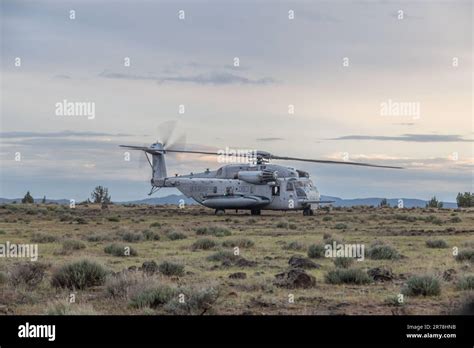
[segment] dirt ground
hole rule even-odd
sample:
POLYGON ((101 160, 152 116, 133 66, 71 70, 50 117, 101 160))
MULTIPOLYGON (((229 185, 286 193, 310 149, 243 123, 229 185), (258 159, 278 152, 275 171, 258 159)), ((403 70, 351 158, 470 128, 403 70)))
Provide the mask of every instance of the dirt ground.
POLYGON ((119 296, 110 296, 111 280, 118 271, 132 278, 138 273, 139 282, 150 282, 176 289, 187 288, 197 292, 214 289, 212 299, 194 303, 184 314, 299 314, 303 315, 448 314, 457 310, 472 290, 460 290, 457 285, 460 279, 473 274, 472 260, 456 260, 452 252, 474 249, 474 210, 432 209, 409 209, 366 207, 342 208, 319 212, 313 216, 303 216, 301 212, 262 212, 262 216, 251 216, 246 211, 229 211, 223 216, 215 216, 213 210, 196 206, 182 208, 167 206, 133 206, 111 205, 107 210, 95 205, 70 207, 51 204, 0 204, 0 243, 38 244, 38 262, 45 265, 45 273, 36 284, 11 282, 15 267, 21 263, 35 263, 27 259, 0 257, 0 314, 182 314, 184 313, 155 301, 152 305, 133 306, 133 289, 125 287, 126 293, 119 296), (374 280, 366 284, 333 284, 327 281, 327 273, 337 268, 332 257, 308 258, 308 247, 313 244, 326 244, 331 238, 343 244, 358 244, 366 246, 364 261, 354 261, 350 267, 366 271, 378 267, 392 270, 392 277, 384 281, 374 280), (79 260, 89 260, 102 265, 109 273, 105 282, 79 290, 57 287, 52 284, 53 275, 62 266, 79 260), (315 283, 308 287, 285 287, 276 283, 275 275, 290 270, 289 259, 296 254, 315 262, 318 267, 305 269, 305 273, 314 277, 315 283), (432 296, 404 296, 400 303, 398 296, 409 278, 418 275, 431 275, 440 281, 441 294, 432 296), (184 271, 177 275, 165 275, 161 270, 145 276, 142 266, 145 261, 153 261, 158 265, 166 261, 184 266, 184 271), (374 259, 368 256, 368 249, 377 244, 390 245, 401 256, 393 259, 374 259), (138 255, 113 256, 103 249, 113 243, 132 248, 138 255), (240 262, 207 259, 220 251, 232 252, 240 262), (216 243, 211 249, 198 249, 194 243, 203 237, 216 243), (432 239, 443 239, 448 245, 444 248, 429 248, 425 242, 432 239), (78 247, 66 247, 71 240, 77 241, 78 247))

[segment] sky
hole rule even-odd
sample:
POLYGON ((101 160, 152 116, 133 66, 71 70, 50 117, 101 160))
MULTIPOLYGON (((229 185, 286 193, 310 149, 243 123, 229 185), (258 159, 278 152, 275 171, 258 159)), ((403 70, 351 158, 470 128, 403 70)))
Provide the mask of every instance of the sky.
MULTIPOLYGON (((457 192, 473 191, 473 74, 472 1, 142 1, 22 1, 1 0, 0 198, 21 198, 28 189, 34 197, 85 200, 97 184, 108 187, 114 201, 145 199, 149 190, 151 172, 141 153, 132 153, 129 162, 119 144, 146 145, 164 138, 170 121, 176 124, 172 137, 188 149, 259 149, 281 156, 354 161, 405 167, 397 170, 279 161, 274 162, 308 171, 322 194, 347 198, 379 197, 428 199, 435 195, 443 201, 455 201, 457 192), (86 102, 94 106, 94 115, 58 113, 58 105, 65 102, 86 102)), ((168 174, 196 172, 221 167, 214 156, 167 155, 168 174)), ((162 189, 157 196, 175 193, 172 189, 162 189)))

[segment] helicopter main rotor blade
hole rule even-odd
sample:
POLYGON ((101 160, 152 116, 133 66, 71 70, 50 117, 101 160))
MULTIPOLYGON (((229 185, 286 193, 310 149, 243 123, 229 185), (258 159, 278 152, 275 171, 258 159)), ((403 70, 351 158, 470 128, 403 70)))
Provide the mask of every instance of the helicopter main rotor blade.
POLYGON ((352 165, 359 166, 374 167, 381 168, 400 169, 404 169, 403 167, 378 165, 358 162, 339 161, 327 160, 306 159, 300 158, 286 157, 270 155, 269 159, 280 160, 289 160, 294 161, 311 162, 315 163, 332 164, 337 164, 352 165))
POLYGON ((178 150, 166 149, 165 152, 183 153, 199 154, 210 155, 219 155, 218 153, 214 152, 199 151, 183 150, 178 150))

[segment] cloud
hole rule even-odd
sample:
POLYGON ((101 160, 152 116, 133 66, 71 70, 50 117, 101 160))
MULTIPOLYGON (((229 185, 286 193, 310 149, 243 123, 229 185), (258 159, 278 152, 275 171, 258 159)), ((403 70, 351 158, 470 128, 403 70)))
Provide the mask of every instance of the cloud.
POLYGON ((259 138, 255 139, 258 141, 267 142, 277 141, 281 141, 285 140, 284 138, 274 137, 270 137, 266 138, 259 138))
POLYGON ((180 75, 161 77, 150 75, 137 75, 118 73, 104 71, 98 75, 105 78, 116 79, 139 80, 151 80, 156 81, 159 83, 173 82, 194 83, 202 85, 212 84, 217 85, 243 84, 252 85, 264 85, 276 83, 275 79, 268 77, 254 79, 226 72, 213 72, 191 75, 180 75))
POLYGON ((416 142, 472 142, 473 140, 463 138, 459 135, 448 135, 426 134, 405 134, 398 136, 382 136, 360 135, 351 135, 334 138, 328 140, 364 140, 387 141, 393 141, 416 142))

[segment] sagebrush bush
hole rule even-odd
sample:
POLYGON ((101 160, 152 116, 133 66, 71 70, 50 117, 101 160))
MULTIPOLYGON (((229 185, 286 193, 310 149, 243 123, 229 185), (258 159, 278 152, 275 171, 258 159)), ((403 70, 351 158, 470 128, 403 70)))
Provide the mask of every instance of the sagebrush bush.
POLYGON ((180 302, 177 296, 171 299, 164 307, 165 311, 177 315, 202 315, 210 311, 213 305, 217 300, 219 296, 218 290, 211 288, 196 289, 190 288, 181 288, 176 291, 184 295, 185 300, 184 303, 180 302))
POLYGON ((0 285, 4 284, 8 282, 8 276, 6 272, 0 271, 0 285))
POLYGON ((324 216, 322 220, 325 221, 331 221, 332 219, 332 217, 330 216, 324 216))
POLYGON ((371 259, 378 260, 395 260, 400 258, 400 255, 396 249, 389 245, 373 245, 368 251, 368 255, 371 259))
POLYGON ((142 232, 143 236, 145 240, 149 241, 154 240, 160 240, 160 235, 150 230, 145 230, 143 231, 142 232))
POLYGON ((166 261, 163 261, 158 267, 159 271, 163 274, 167 276, 183 276, 184 274, 184 265, 166 261))
POLYGON ((112 216, 114 217, 110 217, 109 216, 108 221, 113 222, 119 222, 120 220, 120 218, 116 216, 112 216))
POLYGON ((48 304, 45 314, 48 315, 96 315, 98 314, 90 304, 83 304, 69 303, 66 299, 61 301, 55 301, 48 304))
POLYGON ((9 273, 9 279, 12 285, 16 286, 21 285, 25 285, 32 288, 38 285, 43 279, 45 275, 45 270, 49 267, 45 264, 37 262, 31 262, 29 263, 19 263, 12 266, 9 273))
POLYGON ((244 238, 239 238, 241 239, 231 240, 227 240, 222 243, 223 247, 233 247, 246 248, 254 246, 254 242, 252 240, 244 238))
POLYGON ((129 294, 130 289, 140 281, 143 276, 136 272, 122 272, 117 274, 107 276, 105 283, 105 291, 107 296, 114 298, 127 299, 129 294))
POLYGON ((204 239, 199 239, 191 245, 193 250, 199 249, 206 250, 214 248, 217 244, 214 240, 206 238, 202 238, 204 239))
POLYGON ((132 232, 124 232, 121 237, 122 237, 123 241, 130 242, 138 242, 142 240, 143 239, 143 235, 138 233, 132 232))
POLYGON ((353 258, 349 257, 335 257, 333 261, 336 267, 339 268, 348 268, 353 264, 354 260, 353 258))
POLYGON ((188 237, 183 233, 174 231, 170 231, 165 235, 171 240, 180 240, 185 239, 188 237))
POLYGON ((210 226, 208 227, 201 227, 196 229, 196 234, 199 235, 213 235, 217 237, 230 236, 232 233, 228 228, 219 226, 210 226))
POLYGON ((309 258, 321 258, 325 256, 325 249, 323 245, 317 244, 313 244, 309 246, 307 254, 309 258))
POLYGON ((459 281, 457 285, 457 289, 460 290, 474 290, 474 275, 469 275, 462 277, 459 281))
POLYGON ((151 228, 157 227, 157 228, 161 227, 161 224, 159 222, 155 222, 151 224, 150 225, 151 228))
POLYGON ((104 284, 108 272, 106 270, 103 266, 97 263, 86 260, 80 261, 65 265, 58 269, 53 275, 51 281, 52 286, 56 287, 74 289, 83 289, 104 284))
POLYGON ((366 284, 371 282, 371 280, 367 273, 360 269, 352 268, 347 269, 343 268, 339 268, 329 271, 325 277, 327 283, 334 284, 366 284))
POLYGON ((439 280, 435 276, 425 275, 423 276, 414 276, 409 278, 405 286, 402 290, 402 294, 409 296, 436 296, 441 294, 441 288, 439 280))
POLYGON ((427 247, 432 248, 448 248, 448 245, 446 241, 441 239, 436 239, 438 240, 428 240, 425 242, 427 247))
POLYGON ((63 251, 71 251, 84 249, 87 246, 82 241, 69 239, 70 240, 66 240, 62 243, 62 247, 63 251))
POLYGON ((114 243, 109 245, 104 248, 104 252, 111 255, 120 257, 133 256, 137 256, 138 254, 136 250, 128 246, 126 246, 114 243))
POLYGON ((34 243, 52 243, 57 241, 58 239, 57 237, 52 235, 41 233, 37 233, 32 236, 31 241, 34 243))
POLYGON ((278 228, 282 228, 286 229, 289 228, 289 223, 286 221, 280 221, 276 223, 276 227, 278 228))
POLYGON ((156 308, 165 304, 173 298, 176 294, 176 290, 171 288, 167 286, 158 286, 151 288, 145 289, 142 291, 138 292, 131 297, 129 304, 131 307, 138 308, 150 307, 151 308, 156 308))
POLYGON ((460 261, 459 262, 463 261, 467 261, 474 262, 474 249, 469 249, 467 250, 463 250, 459 251, 457 255, 455 257, 456 261, 460 261))
POLYGON ((342 223, 338 223, 333 227, 336 229, 347 229, 348 226, 346 224, 342 223))
POLYGON ((207 257, 208 262, 209 261, 233 261, 239 258, 239 256, 230 251, 219 251, 207 257))

